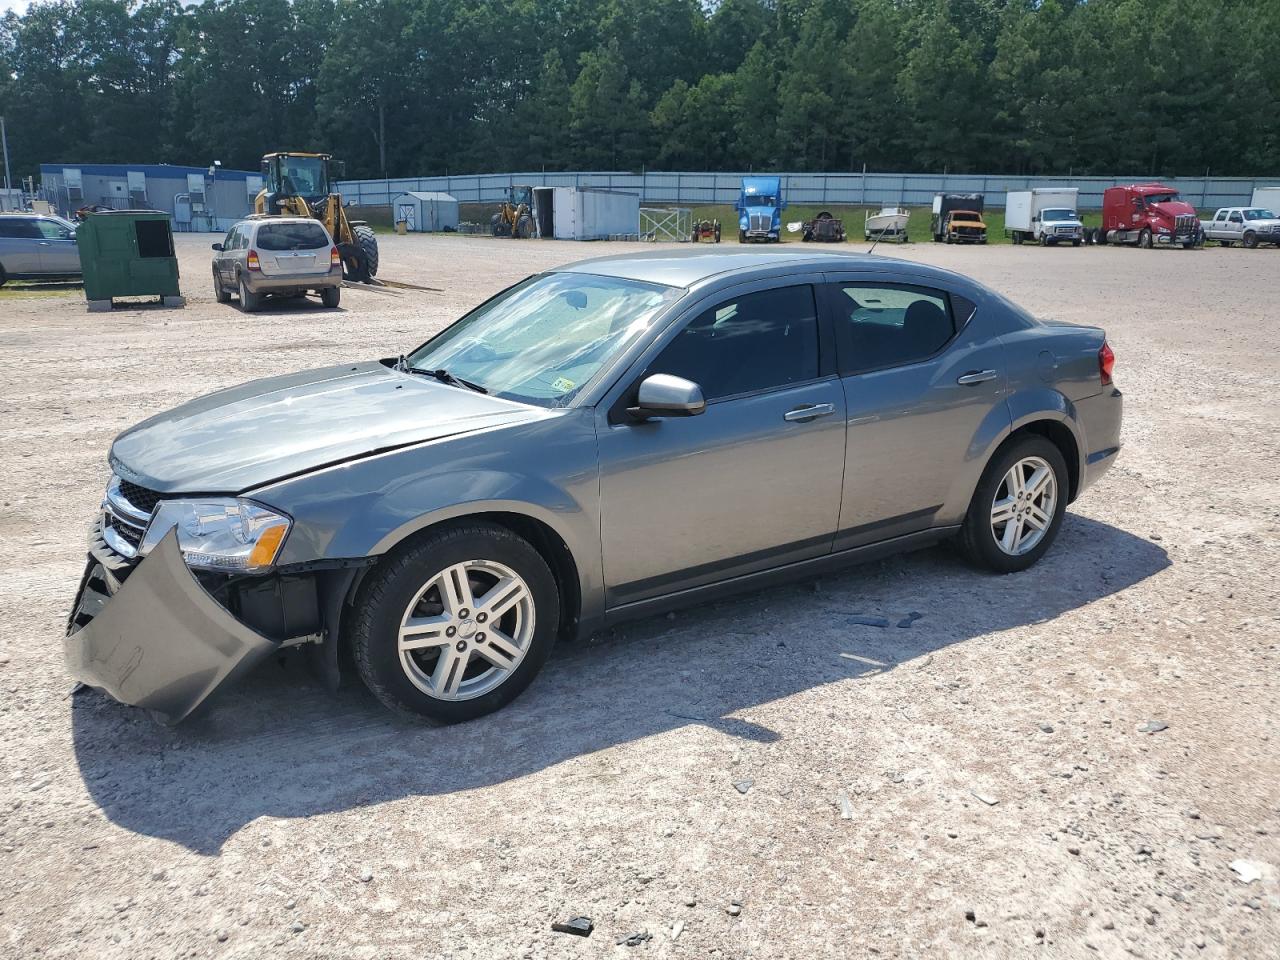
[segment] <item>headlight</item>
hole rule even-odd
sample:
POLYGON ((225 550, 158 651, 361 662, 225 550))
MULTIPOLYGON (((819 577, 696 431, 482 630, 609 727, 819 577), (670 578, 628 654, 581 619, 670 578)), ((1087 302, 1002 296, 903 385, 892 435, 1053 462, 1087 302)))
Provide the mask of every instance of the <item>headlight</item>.
POLYGON ((1169 234, 1171 231, 1169 227, 1159 226, 1156 228, 1158 233, 1163 234, 1169 234))
POLYGON ((173 527, 177 529, 179 546, 189 567, 234 573, 261 573, 273 566, 291 525, 290 518, 249 500, 230 498, 209 498, 194 500, 162 500, 157 507, 139 547, 139 555, 147 555, 173 527))

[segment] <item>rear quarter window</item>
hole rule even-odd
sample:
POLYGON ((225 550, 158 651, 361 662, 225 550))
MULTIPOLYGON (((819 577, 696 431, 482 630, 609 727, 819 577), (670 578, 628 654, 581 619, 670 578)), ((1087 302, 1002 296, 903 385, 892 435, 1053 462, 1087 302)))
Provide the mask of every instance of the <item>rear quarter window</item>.
POLYGON ((258 229, 255 244, 259 249, 269 251, 306 250, 328 247, 330 242, 324 228, 317 223, 278 223, 261 225, 258 229))

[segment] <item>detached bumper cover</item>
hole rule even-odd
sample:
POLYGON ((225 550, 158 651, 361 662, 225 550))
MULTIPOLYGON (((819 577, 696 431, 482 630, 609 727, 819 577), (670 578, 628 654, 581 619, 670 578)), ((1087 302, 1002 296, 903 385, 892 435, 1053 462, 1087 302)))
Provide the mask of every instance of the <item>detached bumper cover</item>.
POLYGON ((120 702, 149 709, 163 722, 171 725, 184 719, 217 689, 241 675, 278 647, 277 643, 256 633, 225 610, 195 579, 182 559, 176 532, 172 530, 111 595, 99 588, 117 582, 91 557, 75 601, 64 646, 67 668, 74 679, 104 690, 120 702))

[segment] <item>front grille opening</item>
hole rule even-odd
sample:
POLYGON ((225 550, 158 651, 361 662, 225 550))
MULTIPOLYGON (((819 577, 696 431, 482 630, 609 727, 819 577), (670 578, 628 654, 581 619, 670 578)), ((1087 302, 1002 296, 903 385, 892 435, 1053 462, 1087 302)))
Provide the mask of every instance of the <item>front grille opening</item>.
POLYGON ((120 478, 118 488, 121 495, 126 500, 134 507, 140 511, 150 513, 162 497, 159 493, 120 478))
POLYGON ((140 545, 144 531, 120 520, 112 515, 107 515, 107 522, 114 532, 136 549, 140 545))

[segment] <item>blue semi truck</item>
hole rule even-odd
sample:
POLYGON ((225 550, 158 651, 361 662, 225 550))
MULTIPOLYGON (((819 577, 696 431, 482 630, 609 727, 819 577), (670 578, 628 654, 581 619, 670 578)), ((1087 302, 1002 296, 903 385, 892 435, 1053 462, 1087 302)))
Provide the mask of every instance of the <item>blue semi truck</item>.
POLYGON ((744 243, 750 241, 779 242, 781 229, 781 212, 787 207, 781 193, 781 182, 779 177, 743 177, 739 197, 735 207, 739 216, 739 241, 744 243))

